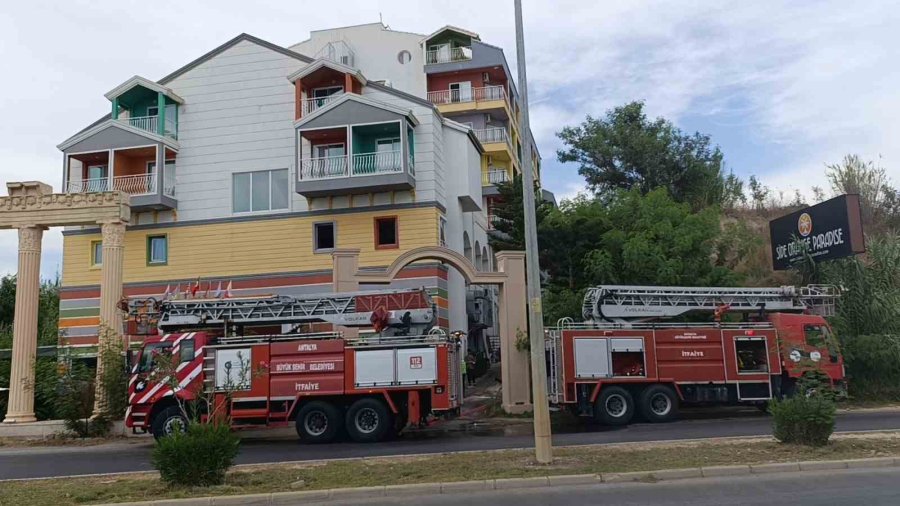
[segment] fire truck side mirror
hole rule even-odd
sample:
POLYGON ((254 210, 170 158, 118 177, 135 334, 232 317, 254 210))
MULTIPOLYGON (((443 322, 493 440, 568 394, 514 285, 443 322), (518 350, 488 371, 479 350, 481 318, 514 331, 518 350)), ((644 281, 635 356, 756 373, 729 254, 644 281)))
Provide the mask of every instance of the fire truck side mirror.
POLYGON ((128 350, 126 351, 125 358, 125 365, 124 363, 126 373, 130 373, 131 372, 134 356, 133 350, 128 350))

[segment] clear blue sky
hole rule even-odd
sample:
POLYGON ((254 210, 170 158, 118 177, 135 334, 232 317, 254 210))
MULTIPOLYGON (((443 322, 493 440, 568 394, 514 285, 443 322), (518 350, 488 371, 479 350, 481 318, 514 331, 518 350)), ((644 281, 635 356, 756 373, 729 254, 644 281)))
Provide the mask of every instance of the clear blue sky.
MULTIPOLYGON (((533 128, 543 156, 545 186, 565 198, 584 188, 576 168, 555 162, 556 130, 631 100, 644 100, 651 116, 664 116, 686 130, 707 132, 724 150, 728 167, 743 177, 756 173, 768 185, 789 192, 824 184, 823 163, 838 161, 846 152, 879 158, 897 183, 900 175, 900 11, 895 2, 873 0, 729 2, 716 1, 630 1, 604 2, 524 0, 533 128)), ((511 64, 515 65, 512 0, 402 1, 344 0, 338 8, 311 8, 306 3, 268 0, 192 2, 105 1, 34 1, 8 4, 0 16, 4 42, 0 46, 0 57, 15 79, 5 79, 0 97, 0 181, 38 179, 60 187, 62 158, 55 145, 109 110, 103 94, 135 74, 157 79, 243 31, 284 46, 306 39, 310 30, 382 20, 394 29, 427 33, 448 23, 478 32, 484 40, 504 47, 511 64)), ((53 230, 44 241, 43 275, 51 275, 59 269, 61 246, 59 230, 53 230)), ((0 273, 16 270, 15 232, 0 230, 0 273)))

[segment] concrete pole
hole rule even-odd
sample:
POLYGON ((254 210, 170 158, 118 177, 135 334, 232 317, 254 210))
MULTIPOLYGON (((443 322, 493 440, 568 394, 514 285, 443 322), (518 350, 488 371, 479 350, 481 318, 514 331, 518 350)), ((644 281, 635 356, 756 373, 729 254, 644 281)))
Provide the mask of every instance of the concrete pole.
POLYGON ((528 133, 529 124, 527 80, 521 0, 514 0, 517 53, 517 64, 521 111, 519 130, 524 145, 522 165, 523 171, 524 233, 526 240, 526 257, 531 357, 533 412, 536 459, 539 463, 552 463, 552 449, 547 388, 540 278, 534 195, 534 182, 531 151, 531 137, 528 133))
POLYGON ((121 317, 117 304, 123 295, 123 272, 125 223, 120 221, 101 222, 102 244, 101 287, 100 302, 100 334, 98 338, 98 357, 95 386, 95 402, 93 414, 96 416, 106 411, 107 403, 106 394, 102 379, 105 367, 104 361, 100 359, 103 350, 111 344, 109 340, 119 338, 122 331, 121 317))
POLYGON ((499 288, 499 314, 501 345, 502 408, 509 414, 520 414, 533 410, 528 391, 528 361, 525 354, 516 349, 517 331, 525 332, 528 327, 526 301, 525 256, 523 252, 502 251, 495 254, 499 271, 506 274, 507 279, 499 288))
POLYGON ((41 244, 44 228, 39 226, 26 226, 18 229, 19 244, 18 249, 18 265, 14 321, 8 408, 4 423, 23 423, 36 421, 34 414, 34 390, 40 282, 40 266, 41 244))

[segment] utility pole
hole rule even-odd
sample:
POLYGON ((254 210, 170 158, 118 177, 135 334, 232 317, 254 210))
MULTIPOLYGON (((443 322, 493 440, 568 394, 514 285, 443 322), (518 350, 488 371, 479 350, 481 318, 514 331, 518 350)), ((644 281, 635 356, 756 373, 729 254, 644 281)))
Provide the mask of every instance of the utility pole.
POLYGON ((543 323, 537 237, 531 138, 528 133, 529 123, 527 82, 521 0, 514 0, 520 113, 519 128, 520 142, 525 148, 520 160, 523 174, 524 230, 526 245, 526 266, 532 386, 533 414, 536 460, 540 463, 548 464, 552 462, 552 447, 547 389, 543 323))

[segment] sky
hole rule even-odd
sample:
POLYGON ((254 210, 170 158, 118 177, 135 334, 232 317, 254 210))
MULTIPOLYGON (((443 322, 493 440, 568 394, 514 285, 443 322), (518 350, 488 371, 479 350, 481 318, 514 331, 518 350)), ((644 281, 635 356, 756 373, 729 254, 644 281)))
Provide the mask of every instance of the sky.
MULTIPOLYGON (((576 166, 555 161, 560 144, 555 132, 633 100, 643 100, 650 117, 664 116, 685 131, 702 131, 724 150, 727 168, 743 178, 755 175, 776 191, 792 194, 795 188, 807 193, 812 185, 827 188, 824 166, 852 152, 881 163, 897 185, 900 178, 900 4, 877 0, 840 1, 764 0, 754 2, 617 0, 613 1, 523 0, 531 123, 542 157, 544 186, 563 199, 585 189, 576 166)), ((516 58, 512 0, 399 1, 349 0, 314 7, 303 1, 82 1, 53 2, 35 0, 6 4, 0 15, 0 57, 8 76, 0 86, 0 181, 41 180, 61 190, 62 156, 55 146, 110 110, 103 94, 136 74, 156 80, 243 32, 286 47, 307 38, 310 30, 382 21, 393 29, 427 34, 448 23, 479 33, 483 41, 503 47, 515 74, 516 58)), ((41 275, 51 277, 61 270, 62 237, 58 228, 45 233, 41 275)), ((0 231, 0 275, 15 272, 17 239, 15 231, 0 231)))

